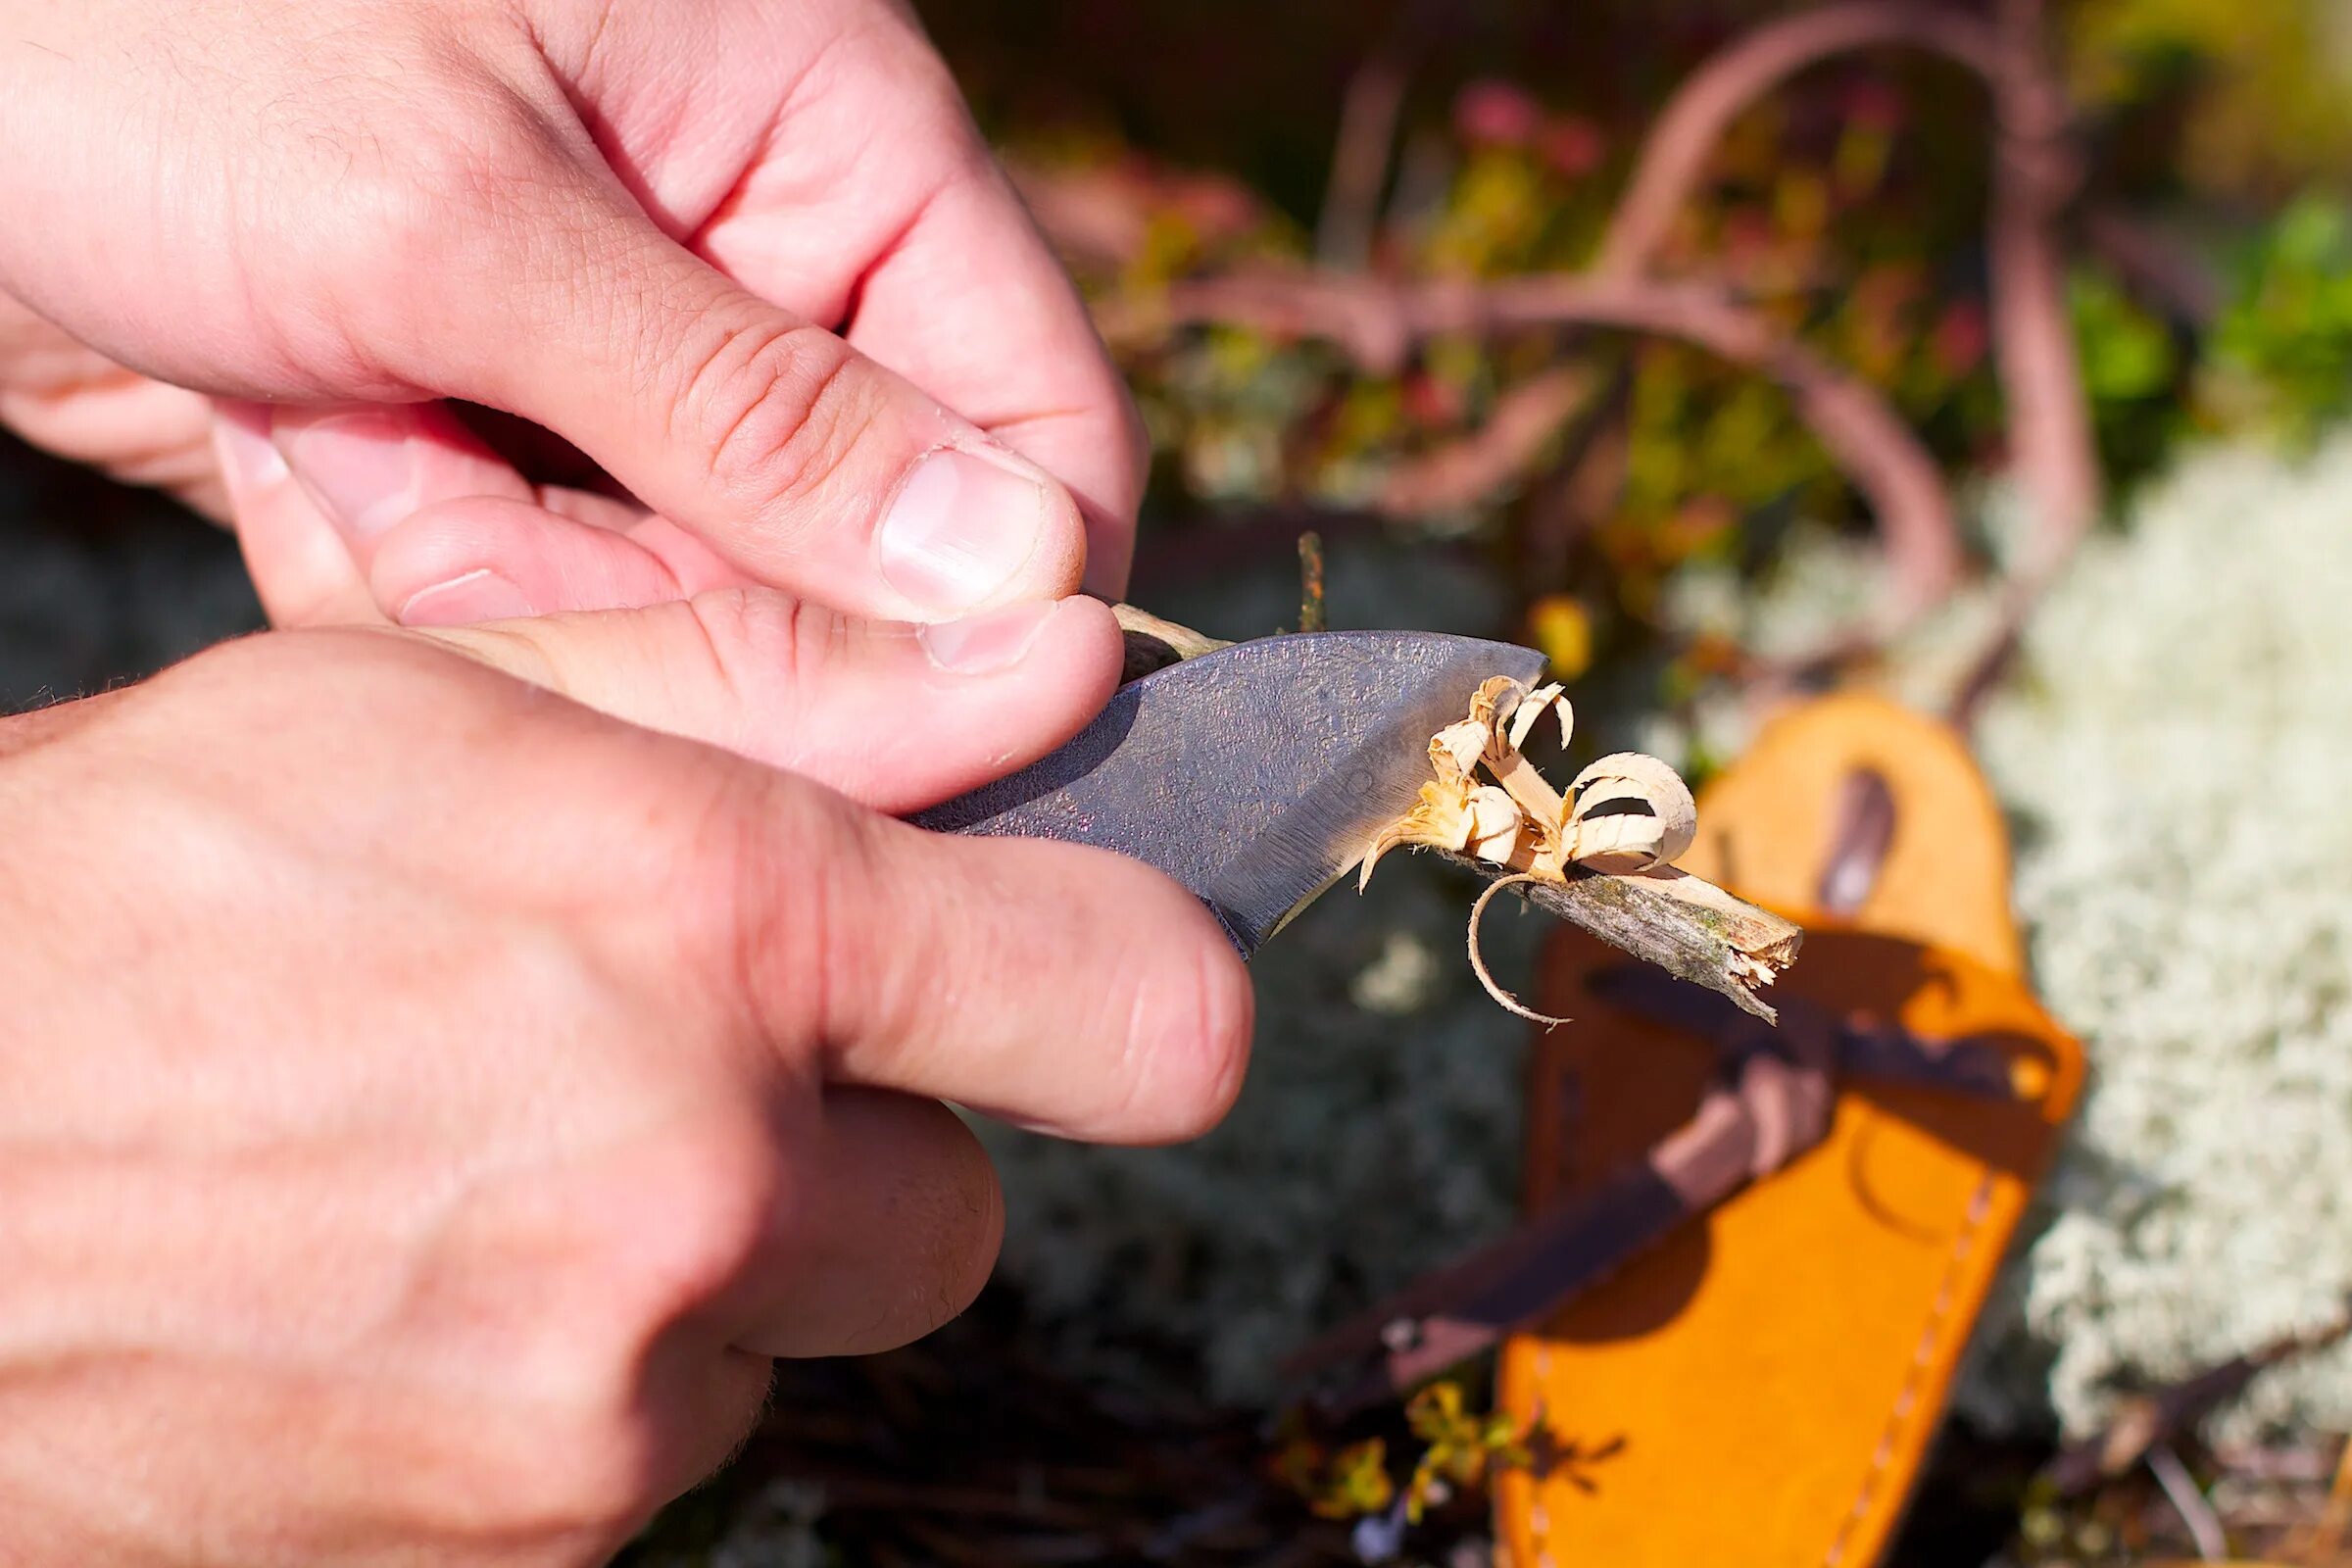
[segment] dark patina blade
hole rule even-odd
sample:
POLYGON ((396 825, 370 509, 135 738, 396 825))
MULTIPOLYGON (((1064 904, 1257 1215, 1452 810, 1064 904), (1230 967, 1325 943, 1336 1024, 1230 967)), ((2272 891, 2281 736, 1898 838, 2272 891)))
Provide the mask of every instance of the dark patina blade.
POLYGON ((1120 689, 1102 714, 1070 744, 1026 770, 913 818, 934 830, 1054 839, 1109 848, 1160 868, 1206 903, 1244 953, 1253 952, 1294 913, 1358 860, 1373 832, 1410 807, 1430 775, 1427 744, 1438 729, 1464 716, 1477 686, 1497 674, 1532 683, 1543 670, 1543 656, 1525 648, 1430 632, 1337 632, 1249 641, 1155 672, 1120 689))

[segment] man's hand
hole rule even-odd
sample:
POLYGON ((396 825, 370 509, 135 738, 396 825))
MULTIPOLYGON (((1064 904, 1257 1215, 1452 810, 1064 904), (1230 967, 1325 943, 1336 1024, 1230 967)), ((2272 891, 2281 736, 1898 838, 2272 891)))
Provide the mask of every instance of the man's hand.
POLYGON ((228 520, 227 500, 214 452, 214 410, 203 396, 141 376, 112 363, 0 291, 0 426, 56 455, 100 468, 121 482, 166 490, 217 522, 228 520))
POLYGON ((447 636, 376 630, 278 634, 218 649, 143 686, 0 723, 0 1505, 10 1559, 107 1568, 596 1563, 727 1453, 762 1404, 771 1357, 879 1350, 955 1314, 983 1281, 997 1243, 1000 1200, 984 1155, 942 1099, 1082 1139, 1156 1142, 1207 1127, 1236 1090, 1250 1023, 1246 977, 1215 924, 1183 891, 1135 863, 1071 846, 926 836, 806 780, 687 739, 640 730, 490 666, 503 664, 609 710, 645 710, 904 810, 1056 745, 1115 678, 1116 629, 1083 599, 947 628, 858 627, 760 593, 725 593, 626 617, 560 617, 447 636))
MULTIPOLYGON (((899 0, 678 0, 669 3, 316 0, 0 0, 0 287, 119 365, 184 387, 268 404, 411 404, 363 412, 249 413, 329 522, 361 544, 421 509, 445 503, 438 554, 388 609, 457 582, 471 615, 619 603, 572 592, 575 556, 635 550, 630 570, 681 591, 752 579, 860 612, 927 621, 1026 599, 1122 587, 1141 474, 1135 416, 1076 299, 976 135, 951 79, 899 0), (529 419, 573 443, 668 521, 640 534, 534 509, 529 540, 513 532, 530 488, 425 403, 458 397, 529 419), (486 495, 508 510, 467 513, 466 499, 486 495)), ((326 607, 361 580, 347 568, 340 582, 272 573, 275 612, 326 607)))

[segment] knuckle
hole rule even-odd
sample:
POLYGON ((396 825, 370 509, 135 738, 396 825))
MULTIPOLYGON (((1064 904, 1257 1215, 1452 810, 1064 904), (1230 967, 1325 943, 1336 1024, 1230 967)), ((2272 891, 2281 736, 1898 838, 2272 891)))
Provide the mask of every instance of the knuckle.
POLYGON ((885 393, 871 369, 842 338, 813 325, 764 321, 729 328, 693 353, 677 396, 678 420, 692 448, 702 453, 713 490, 748 506, 773 510, 778 522, 788 522, 804 503, 820 500, 839 477, 860 437, 882 412, 885 393))
POLYGON ((471 1531, 490 1527, 522 1540, 602 1540, 628 1532, 664 1500, 671 1466, 666 1437, 646 1413, 641 1393, 627 1381, 608 1378, 564 1398, 537 1389, 501 1389, 494 1403, 475 1405, 463 1429, 443 1429, 435 1445, 434 1465, 423 1476, 450 1524, 471 1531))
POLYGON ((765 1048, 793 1053, 821 1046, 829 1035, 837 987, 856 984, 860 952, 842 915, 872 891, 858 887, 869 858, 867 822, 846 803, 788 774, 748 769, 711 811, 676 873, 691 880, 681 902, 698 923, 686 936, 692 959, 734 1005, 744 1029, 765 1048))
POLYGON ((797 597, 758 588, 731 588, 705 593, 688 602, 710 675, 729 702, 728 711, 759 715, 761 725, 794 737, 802 728, 797 721, 806 705, 805 688, 820 682, 846 647, 853 627, 845 618, 797 597))
POLYGON ((473 209, 485 176, 480 158, 466 142, 444 132, 418 135, 393 154, 374 142, 355 152, 335 190, 341 221, 334 230, 352 251, 349 260, 360 277, 375 282, 387 274, 412 276, 412 269, 447 266, 453 244, 464 242, 472 227, 473 209))
POLYGON ((684 1380, 705 1376, 704 1352, 732 1294, 763 1267, 790 1202, 778 1162, 746 1116, 738 1129, 705 1119, 692 1133, 650 1144, 600 1170, 591 1187, 576 1194, 564 1276, 567 1304, 560 1324, 547 1330, 504 1396, 537 1439, 518 1457, 497 1432, 484 1433, 476 1470, 493 1480, 503 1508, 546 1532, 596 1532, 631 1523, 664 1499, 680 1472, 679 1445, 694 1438, 665 1417, 684 1380), (562 1454, 561 1464, 545 1464, 550 1451, 562 1454))

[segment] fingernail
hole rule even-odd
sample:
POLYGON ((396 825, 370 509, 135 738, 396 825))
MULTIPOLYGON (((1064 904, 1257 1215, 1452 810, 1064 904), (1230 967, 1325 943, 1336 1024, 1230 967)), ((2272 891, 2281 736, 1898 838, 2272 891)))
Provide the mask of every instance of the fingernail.
POLYGON ((534 609, 517 585, 494 570, 485 567, 424 589, 412 596, 401 607, 396 617, 402 625, 416 627, 448 627, 533 615, 534 609))
POLYGON ((383 532, 416 511, 421 492, 421 454, 408 419, 390 413, 359 412, 332 416, 304 426, 286 441, 283 451, 295 476, 330 518, 349 536, 366 540, 383 532))
POLYGON ((908 477, 882 522, 878 539, 881 572, 891 587, 927 611, 951 616, 976 607, 1004 588, 1029 561, 1047 524, 1048 498, 1042 481, 960 450, 943 449, 923 459, 908 477))
POLYGON ((268 436, 241 418, 222 416, 215 420, 216 443, 223 465, 224 478, 234 498, 247 499, 285 480, 289 471, 282 456, 268 436))
POLYGON ((1055 607, 1053 603, 1034 602, 1012 606, 964 619, 930 623, 918 628, 916 635, 933 664, 944 671, 965 675, 993 673, 1012 666, 1023 659, 1055 607))

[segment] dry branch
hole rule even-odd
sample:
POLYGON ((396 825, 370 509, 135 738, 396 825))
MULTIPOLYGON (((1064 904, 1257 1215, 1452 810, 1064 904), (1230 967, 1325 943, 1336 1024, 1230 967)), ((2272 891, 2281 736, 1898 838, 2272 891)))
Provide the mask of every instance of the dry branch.
POLYGON ((1371 262, 1377 216, 1408 80, 1408 62, 1399 37, 1379 49, 1350 78, 1345 96, 1329 180, 1316 234, 1316 257, 1323 266, 1342 271, 1362 271, 1371 262))
POLYGON ((1300 534, 1298 543, 1301 588, 1298 631, 1304 635, 1327 631, 1324 556, 1320 533, 1310 530, 1300 534))
POLYGON ((2152 1392, 2125 1400, 2109 1428, 2063 1448, 2044 1469, 2044 1477, 2061 1496, 2074 1495, 2130 1471, 2162 1445, 2189 1434, 2218 1407, 2238 1396, 2261 1373, 2289 1360, 2330 1348, 2352 1335, 2352 1301, 2332 1319, 2309 1329, 2291 1332, 2152 1392))
POLYGON ((1552 368, 1500 393, 1485 422, 1476 430, 1425 456, 1399 462, 1384 478, 1373 501, 1378 510, 1391 516, 1416 516, 1473 507, 1489 500, 1525 475, 1573 419, 1592 404, 1597 377, 1584 368, 1572 365, 1552 368))
MULTIPOLYGON (((1577 869, 1564 884, 1519 883, 1510 888, 1527 902, 1669 973, 1722 994, 1752 1015, 1773 1022, 1777 1013, 1756 995, 1756 988, 1794 961, 1803 937, 1800 928, 1686 872, 1664 867, 1631 875, 1577 869)), ((1493 877, 1498 868, 1459 854, 1444 858, 1493 877)))
POLYGON ((1992 80, 2001 69, 1999 44, 1991 30, 1973 18, 1942 7, 1863 0, 1806 11, 1754 27, 1714 56, 1683 83, 1653 127, 1592 267, 1597 275, 1623 277, 1645 273, 1730 125, 1742 112, 1800 71, 1836 55, 1873 46, 1905 45, 1941 53, 1992 80))
POLYGON ((1991 323, 1996 369, 2007 406, 2013 464, 2037 515, 2041 563, 2062 561, 2094 520, 2100 506, 2101 477, 2066 305, 2059 220, 2079 184, 2064 93, 2044 61, 2040 0, 2003 0, 1995 27, 1946 7, 1860 0, 1812 10, 1760 25, 1736 40, 1688 78, 1655 124, 1593 266, 1595 275, 1628 278, 1647 272, 1729 126, 1752 103, 1809 66, 1863 47, 1905 46, 1939 54, 1982 76, 1991 93, 1997 128, 1994 188, 1987 237, 1991 323))
MULTIPOLYGON (((1876 515, 1892 588, 1870 644, 1903 629, 1958 583, 1963 562, 1948 491, 1933 459, 1885 399, 1721 288, 1647 275, 1729 126, 1746 108, 1807 67, 1850 50, 1900 46, 1933 52, 1976 74, 1989 88, 1997 128, 1987 244, 1994 361, 2007 408, 2011 462, 2036 516, 2036 540, 2013 570, 2004 624, 1957 701, 1965 710, 2005 664, 2017 625, 2096 519, 2103 486, 2066 302, 2060 224, 2082 182, 2065 94, 2045 56, 2043 0, 2001 0, 1991 23, 1950 7, 1898 0, 1847 0, 1756 25, 1704 64, 1677 90, 1643 146, 1591 270, 1482 282, 1389 281, 1326 270, 1207 276, 1102 306, 1098 320, 1110 340, 1156 342, 1177 324, 1225 321, 1336 342, 1369 372, 1394 374, 1426 337, 1534 327, 1617 330, 1678 339, 1773 378, 1876 515)), ((1374 506, 1390 515, 1479 503, 1539 457, 1591 394, 1564 366, 1509 393, 1486 428, 1398 469, 1374 506)), ((1350 226, 1385 172, 1403 75, 1395 46, 1379 51, 1351 86, 1326 214, 1325 256, 1360 249, 1350 226)), ((2094 239, 2130 253, 2173 297, 2209 309, 2211 288, 2164 259, 2120 218, 2093 214, 2094 239)))
POLYGON ((2225 305, 2226 289, 2223 279, 2194 249, 2136 217, 2112 206, 2097 206, 2081 215, 2081 237, 2087 247, 2118 273, 2125 286, 2166 317, 2190 328, 2208 328, 2225 305))
POLYGON ((2101 476, 2065 292, 2065 263, 2058 232, 2059 220, 2080 184, 2079 169, 2067 139, 2067 106, 2062 90, 2043 69, 2041 0, 2001 0, 1994 96, 1999 129, 1988 241, 1991 326, 1995 363, 2007 407, 2012 461, 2036 514, 2037 539, 2028 572, 2048 570, 2068 558, 2095 520, 2101 506, 2101 476))
POLYGON ((1126 649, 1122 681, 1131 681, 1174 663, 1233 646, 1125 604, 1113 606, 1114 616, 1124 635, 1126 649))
POLYGON ((1598 327, 1674 338, 1768 375, 1789 393, 1801 417, 1870 505, 1881 529, 1894 590, 1889 618, 1900 619, 1941 599, 1958 579, 1962 558, 1949 495, 1932 457, 1877 392, 1793 339, 1768 318, 1703 284, 1548 274, 1472 283, 1442 281, 1411 283, 1315 273, 1267 272, 1203 278, 1173 285, 1156 297, 1106 307, 1100 323, 1112 341, 1156 340, 1177 324, 1239 320, 1272 332, 1328 338, 1376 374, 1400 368, 1414 343, 1434 335, 1542 326, 1598 327))

